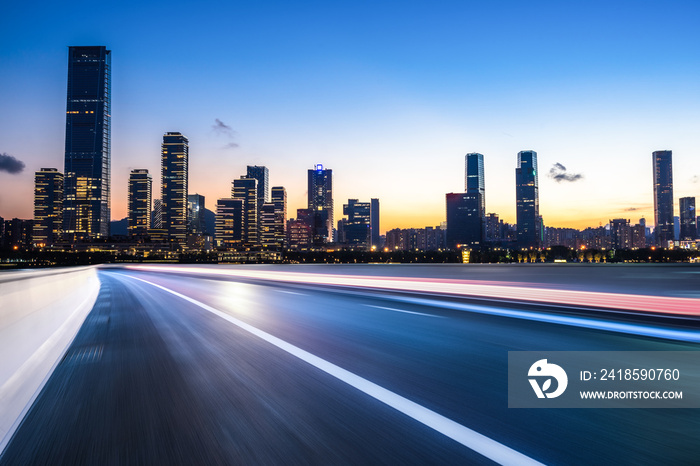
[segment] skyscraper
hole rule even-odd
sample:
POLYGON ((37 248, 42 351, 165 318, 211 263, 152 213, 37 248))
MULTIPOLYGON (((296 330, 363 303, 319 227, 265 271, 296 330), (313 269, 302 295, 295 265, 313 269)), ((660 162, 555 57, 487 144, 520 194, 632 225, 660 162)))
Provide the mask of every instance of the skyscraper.
POLYGON ((371 215, 370 223, 371 237, 371 245, 377 248, 381 248, 380 221, 380 214, 379 199, 373 197, 370 202, 371 206, 371 215))
POLYGON ((205 211, 205 197, 198 194, 188 194, 188 226, 187 231, 188 235, 200 235, 211 234, 206 231, 206 224, 204 215, 205 211))
POLYGON ((672 151, 668 150, 653 152, 654 190, 655 242, 657 246, 668 247, 668 242, 674 239, 673 189, 672 168, 672 151))
POLYGON ((247 171, 246 178, 253 178, 257 180, 257 199, 258 209, 261 209, 263 203, 270 202, 269 170, 264 166, 247 166, 247 171))
POLYGON ((287 196, 285 188, 280 186, 272 187, 271 192, 271 201, 274 205, 275 217, 277 223, 275 231, 277 235, 276 242, 280 247, 284 246, 286 242, 287 207, 287 196))
POLYGON ((233 181, 232 192, 232 198, 243 200, 243 240, 246 245, 250 247, 255 246, 259 244, 258 218, 257 197, 257 179, 242 177, 233 181))
POLYGON ((471 194, 477 193, 481 195, 481 216, 485 218, 485 193, 484 170, 484 166, 483 155, 479 153, 470 153, 465 155, 465 192, 471 194))
POLYGON ((168 241, 182 245, 186 243, 187 223, 188 166, 188 139, 179 132, 167 132, 164 136, 161 150, 162 160, 161 170, 162 182, 161 190, 162 194, 162 228, 166 230, 168 241))
POLYGON ((35 174, 34 219, 33 243, 39 247, 51 246, 60 240, 63 217, 64 175, 53 168, 43 168, 35 174))
POLYGON ((516 207, 517 229, 517 244, 519 248, 536 248, 540 247, 541 232, 541 222, 539 212, 538 176, 537 169, 537 153, 534 151, 522 151, 518 153, 518 165, 516 169, 516 207))
POLYGON ((446 235, 447 247, 451 249, 455 249, 459 246, 467 246, 473 248, 482 247, 484 230, 483 219, 480 214, 481 208, 481 195, 477 192, 475 193, 450 193, 446 194, 446 210, 447 228, 446 235))
POLYGON ((323 165, 318 164, 312 169, 308 170, 308 209, 312 212, 313 218, 312 233, 314 245, 318 245, 333 242, 333 207, 332 184, 332 169, 323 169, 323 165))
POLYGON ((343 234, 345 243, 356 248, 369 249, 371 240, 371 203, 364 202, 360 202, 356 199, 349 199, 348 204, 344 204, 342 213, 348 217, 344 224, 344 230, 343 234))
POLYGON ((103 46, 91 46, 87 47, 69 47, 65 149, 63 232, 65 239, 72 242, 79 240, 101 238, 109 236, 110 213, 110 142, 111 98, 111 52, 103 46))
POLYGON ((242 245, 244 236, 243 226, 244 220, 244 201, 241 199, 233 199, 225 198, 217 200, 215 227, 215 239, 217 247, 223 249, 236 249, 242 245))
POLYGON ((684 197, 679 199, 680 215, 680 241, 690 241, 697 238, 696 209, 695 197, 684 197))
POLYGON ((148 235, 148 231, 151 227, 152 183, 152 178, 147 169, 136 169, 131 171, 128 188, 128 235, 134 237, 144 237, 148 235))
POLYGON ((162 199, 154 199, 153 202, 153 209, 151 215, 151 229, 163 229, 163 214, 162 199))

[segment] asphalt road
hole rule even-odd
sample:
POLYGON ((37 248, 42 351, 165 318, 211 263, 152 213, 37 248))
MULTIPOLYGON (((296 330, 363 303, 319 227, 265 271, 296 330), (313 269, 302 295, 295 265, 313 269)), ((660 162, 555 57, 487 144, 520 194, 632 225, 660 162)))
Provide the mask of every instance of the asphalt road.
POLYGON ((567 351, 571 350, 668 351, 700 350, 699 344, 465 311, 382 292, 365 293, 321 287, 265 284, 113 269, 100 272, 102 287, 98 301, 62 362, 58 366, 0 459, 1 465, 64 464, 462 464, 521 463, 528 459, 550 464, 696 464, 700 455, 700 417, 695 409, 509 409, 507 405, 507 351, 567 351))

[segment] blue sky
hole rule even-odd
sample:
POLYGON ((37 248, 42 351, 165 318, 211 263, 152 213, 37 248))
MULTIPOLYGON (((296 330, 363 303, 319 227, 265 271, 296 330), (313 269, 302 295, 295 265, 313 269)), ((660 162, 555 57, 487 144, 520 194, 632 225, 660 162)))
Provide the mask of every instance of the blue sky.
POLYGON ((698 2, 515 2, 204 2, 193 3, 43 2, 4 5, 0 27, 0 150, 25 162, 25 171, 14 175, 0 171, 0 217, 32 217, 33 172, 44 166, 63 169, 67 51, 68 45, 105 45, 112 50, 112 218, 125 217, 127 175, 132 168, 149 168, 159 190, 159 149, 163 132, 180 131, 190 138, 190 192, 204 194, 211 210, 217 198, 230 196, 230 183, 254 163, 270 167, 270 183, 288 188, 290 216, 306 202, 306 170, 318 162, 334 170, 336 221, 347 198, 380 198, 383 228, 432 226, 444 220, 444 194, 464 190, 464 153, 481 152, 485 157, 487 211, 499 213, 506 221, 515 222, 514 172, 518 150, 535 149, 539 154, 541 211, 547 226, 597 226, 610 218, 653 219, 651 151, 673 149, 675 197, 700 196, 700 35, 698 2), (580 181, 558 183, 545 175, 556 162, 583 176, 580 181), (230 135, 213 130, 216 118, 232 128, 230 135))

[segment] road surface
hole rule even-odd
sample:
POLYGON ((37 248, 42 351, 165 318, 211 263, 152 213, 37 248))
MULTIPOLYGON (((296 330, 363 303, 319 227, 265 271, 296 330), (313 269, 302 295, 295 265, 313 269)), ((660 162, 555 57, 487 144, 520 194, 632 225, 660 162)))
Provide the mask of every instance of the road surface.
MULTIPOLYGON (((700 349, 698 342, 594 328, 499 315, 498 310, 513 310, 514 304, 464 300, 367 290, 116 269, 100 271, 101 289, 96 305, 0 459, 0 465, 62 464, 522 464, 529 461, 551 464, 691 464, 700 458, 700 417, 695 409, 509 409, 507 401, 507 351, 691 351, 700 349)), ((686 319, 671 325, 681 335, 696 333, 698 320, 686 319)), ((526 311, 548 315, 571 315, 572 310, 531 307, 526 311)), ((638 323, 641 318, 610 316, 638 323)), ((664 324, 655 319, 645 323, 655 326, 664 324)), ((587 319, 578 309, 576 318, 587 319)))

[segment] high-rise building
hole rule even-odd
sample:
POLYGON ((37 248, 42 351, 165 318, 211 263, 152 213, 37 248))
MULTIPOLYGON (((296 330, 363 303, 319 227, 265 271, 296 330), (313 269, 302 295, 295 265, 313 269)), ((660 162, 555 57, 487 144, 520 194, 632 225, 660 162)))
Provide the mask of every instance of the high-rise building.
POLYGON ((632 236, 632 231, 629 219, 614 219, 609 221, 611 241, 611 247, 614 249, 630 249, 633 247, 632 236))
POLYGON ((668 247, 668 242, 674 240, 673 186, 672 169, 672 151, 668 150, 653 152, 654 190, 655 242, 657 246, 668 247))
POLYGON ((275 220, 275 230, 276 238, 275 243, 280 247, 284 247, 286 240, 287 208, 287 195, 284 187, 279 186, 277 187, 272 187, 271 200, 272 204, 274 204, 275 220))
POLYGON ((242 246, 244 239, 244 199, 237 199, 226 198, 217 200, 215 227, 215 241, 218 248, 225 249, 236 249, 242 246))
POLYGON ((481 195, 481 216, 485 218, 485 193, 484 170, 484 166, 483 155, 479 153, 470 153, 465 155, 465 192, 471 194, 477 193, 481 195))
POLYGON ((111 102, 111 51, 102 46, 90 46, 88 47, 69 47, 66 123, 65 152, 63 226, 63 236, 70 242, 108 237, 110 222, 110 160, 111 142, 110 138, 111 102))
POLYGON ((695 197, 684 197, 679 199, 680 215, 680 241, 690 241, 696 239, 697 237, 696 210, 695 197))
POLYGON ((516 207, 517 229, 517 244, 519 248, 539 248, 541 245, 542 228, 539 210, 538 176, 537 167, 537 153, 534 151, 522 151, 518 153, 518 165, 516 169, 516 207))
POLYGON ((484 231, 483 218, 481 215, 481 195, 478 193, 450 193, 446 194, 446 211, 447 227, 446 236, 447 248, 454 249, 461 247, 477 248, 483 246, 483 237, 484 231))
POLYGON ((369 249, 371 245, 371 203, 364 202, 362 203, 355 199, 349 199, 347 204, 343 205, 343 214, 348 217, 343 224, 343 242, 352 247, 362 249, 369 249))
POLYGON ((128 235, 134 237, 146 237, 151 226, 152 178, 147 169, 136 169, 131 171, 128 188, 128 235))
POLYGON ((244 216, 243 223, 243 241, 247 246, 252 247, 259 244, 258 217, 257 190, 257 179, 242 177, 233 181, 232 190, 232 198, 243 200, 243 206, 244 216))
POLYGON ((324 169, 323 165, 318 164, 312 169, 308 170, 308 208, 313 214, 313 219, 312 232, 314 245, 329 243, 333 241, 333 227, 334 223, 333 214, 332 173, 332 169, 324 169))
POLYGON ((205 213, 205 197, 198 194, 188 194, 188 226, 187 231, 188 235, 197 235, 201 236, 207 234, 206 229, 206 224, 204 215, 205 213))
POLYGON ((288 249, 297 251, 308 249, 311 244, 312 238, 312 229, 304 220, 296 219, 290 219, 287 223, 287 236, 286 241, 288 249))
POLYGON ((370 202, 371 205, 370 210, 371 211, 370 216, 371 244, 371 245, 377 249, 381 247, 380 222, 380 216, 379 199, 373 197, 370 202))
POLYGON ((631 227, 632 243, 632 249, 641 249, 646 247, 646 229, 644 224, 638 224, 631 227))
POLYGON ((179 132, 168 132, 164 134, 161 152, 162 158, 161 172, 162 180, 161 190, 162 194, 162 228, 166 230, 168 241, 182 245, 186 242, 187 227, 188 163, 188 139, 179 132))
POLYGON ((246 178, 253 178, 257 180, 257 199, 258 209, 260 209, 264 203, 270 202, 269 170, 264 166, 247 166, 247 171, 246 178))
POLYGON ((162 199, 154 199, 153 202, 153 209, 151 215, 151 228, 156 229, 163 229, 163 216, 162 199))
POLYGON ((34 218, 33 235, 33 241, 36 246, 41 247, 51 246, 60 240, 63 222, 64 175, 54 168, 43 168, 35 174, 34 218))

